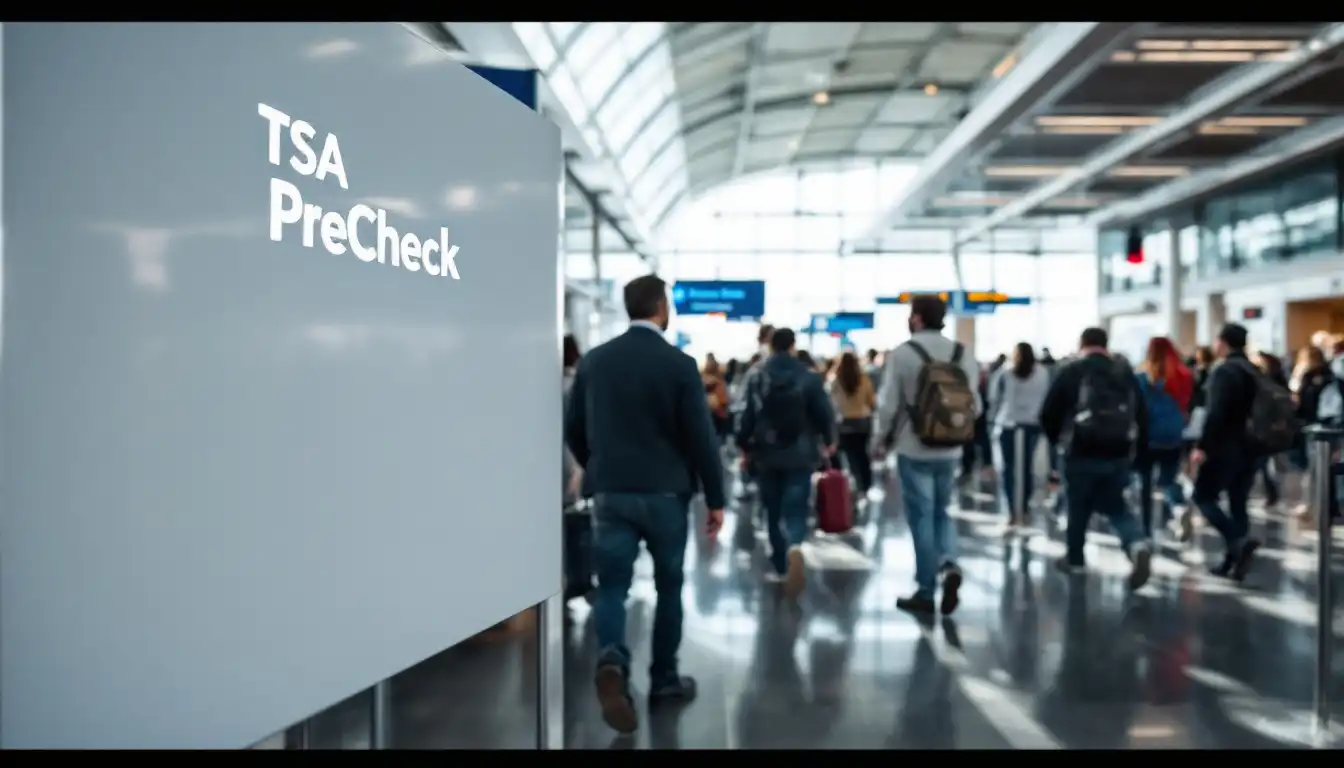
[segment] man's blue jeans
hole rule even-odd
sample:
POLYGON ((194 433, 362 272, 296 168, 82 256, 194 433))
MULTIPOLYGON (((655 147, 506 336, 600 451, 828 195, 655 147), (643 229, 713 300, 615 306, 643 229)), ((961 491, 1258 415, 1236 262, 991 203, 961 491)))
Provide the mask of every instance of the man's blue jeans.
POLYGON ((780 575, 787 570, 787 553, 790 547, 801 545, 807 536, 812 471, 808 470, 776 470, 762 469, 758 475, 758 485, 761 501, 766 513, 772 565, 780 575))
POLYGON ((679 495, 638 493, 599 493, 595 498, 593 554, 598 583, 594 605, 594 621, 600 652, 598 665, 619 664, 628 674, 631 655, 626 644, 626 600, 633 581, 635 563, 639 555, 639 545, 642 540, 653 561, 657 600, 652 631, 652 662, 649 675, 654 684, 677 679, 677 654, 682 637, 684 562, 689 532, 688 499, 679 495))
POLYGON ((916 565, 917 596, 932 599, 936 590, 939 571, 943 566, 955 563, 957 547, 957 535, 954 523, 947 512, 953 496, 957 459, 917 459, 898 455, 897 467, 905 510, 913 542, 916 565))
POLYGON ((1064 481, 1067 498, 1067 529, 1066 533, 1067 559, 1072 566, 1085 565, 1084 554, 1088 524, 1093 512, 1106 517, 1120 541, 1125 552, 1129 553, 1133 545, 1144 540, 1142 529, 1138 518, 1126 505, 1124 493, 1131 479, 1131 463, 1128 459, 1112 460, 1073 458, 1066 458, 1064 465, 1064 481))

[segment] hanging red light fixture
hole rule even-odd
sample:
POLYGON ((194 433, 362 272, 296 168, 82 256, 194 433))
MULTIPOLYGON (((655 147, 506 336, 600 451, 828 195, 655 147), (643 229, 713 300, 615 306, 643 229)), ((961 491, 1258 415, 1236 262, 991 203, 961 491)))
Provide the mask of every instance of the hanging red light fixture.
POLYGON ((1142 234, 1137 227, 1132 227, 1129 231, 1127 238, 1126 258, 1128 263, 1137 265, 1143 263, 1144 259, 1143 244, 1143 239, 1142 234))

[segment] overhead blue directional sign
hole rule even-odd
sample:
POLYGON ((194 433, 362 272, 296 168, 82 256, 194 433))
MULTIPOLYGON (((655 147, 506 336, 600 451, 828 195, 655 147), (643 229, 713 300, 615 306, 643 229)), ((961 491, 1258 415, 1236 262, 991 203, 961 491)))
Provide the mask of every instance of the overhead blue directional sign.
POLYGON ((728 319, 756 319, 765 315, 765 281, 678 281, 673 285, 671 293, 675 311, 680 315, 721 315, 728 319))
POLYGON ((875 317, 873 312, 839 312, 827 315, 813 315, 813 323, 818 331, 840 334, 846 334, 858 330, 867 330, 875 327, 875 317))

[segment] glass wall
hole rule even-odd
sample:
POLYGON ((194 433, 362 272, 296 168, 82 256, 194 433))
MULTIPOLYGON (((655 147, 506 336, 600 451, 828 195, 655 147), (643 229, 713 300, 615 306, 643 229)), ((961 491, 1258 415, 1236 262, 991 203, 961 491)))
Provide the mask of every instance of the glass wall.
MULTIPOLYGON (((766 321, 797 330, 807 327, 812 315, 840 311, 876 311, 876 329, 849 336, 857 348, 889 348, 907 338, 905 307, 875 307, 875 298, 910 291, 954 290, 960 285, 951 252, 951 233, 941 230, 895 231, 883 247, 891 252, 841 254, 841 241, 861 238, 916 170, 907 164, 868 164, 829 169, 798 169, 754 175, 708 191, 676 211, 660 231, 660 273, 670 280, 761 279, 766 281, 766 321)), ((987 246, 973 246, 963 251, 961 272, 968 288, 997 290, 1034 299, 1029 307, 1005 307, 977 323, 977 356, 988 358, 1022 340, 1066 350, 1074 345, 1083 326, 1096 321, 1096 260, 1090 235, 1075 239, 1081 247, 1071 253, 990 252, 987 246)), ((688 351, 699 357, 710 351, 721 357, 743 357, 754 353, 756 324, 701 317, 676 317, 674 327, 692 337, 688 351)), ((832 355, 838 348, 838 340, 819 336, 810 342, 814 353, 832 355)))
MULTIPOLYGON (((1188 278, 1200 278, 1233 272, 1258 269, 1295 259, 1333 254, 1341 250, 1341 205, 1338 155, 1316 159, 1211 198, 1194 208, 1189 217, 1196 225, 1181 229, 1182 269, 1188 278)), ((1134 266, 1125 262, 1125 230, 1105 230, 1098 235, 1100 291, 1107 294, 1160 285, 1162 272, 1169 262, 1168 245, 1159 223, 1145 226, 1145 263, 1134 266)))

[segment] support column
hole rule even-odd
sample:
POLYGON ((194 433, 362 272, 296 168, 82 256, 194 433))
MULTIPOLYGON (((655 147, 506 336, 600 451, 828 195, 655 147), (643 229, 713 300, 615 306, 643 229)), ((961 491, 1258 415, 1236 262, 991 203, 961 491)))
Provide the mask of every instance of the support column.
POLYGON ((1210 293, 1202 303, 1198 311, 1198 344, 1210 345, 1226 322, 1226 307, 1223 294, 1219 293, 1210 293))
POLYGON ((976 355, 976 318, 972 316, 967 317, 957 316, 954 319, 954 329, 953 336, 954 340, 962 344, 968 354, 972 356, 976 355))
POLYGON ((607 336, 608 315, 610 311, 607 300, 602 271, 601 212, 595 196, 590 195, 586 198, 589 205, 591 221, 591 258, 593 263, 594 289, 593 314, 598 317, 591 330, 592 339, 591 344, 595 345, 605 340, 607 336))
POLYGON ((1167 266, 1163 288, 1162 319, 1159 332, 1175 343, 1179 343, 1181 332, 1181 308, 1183 281, 1181 273, 1181 261, 1179 229, 1174 225, 1167 230, 1169 262, 1167 266))

